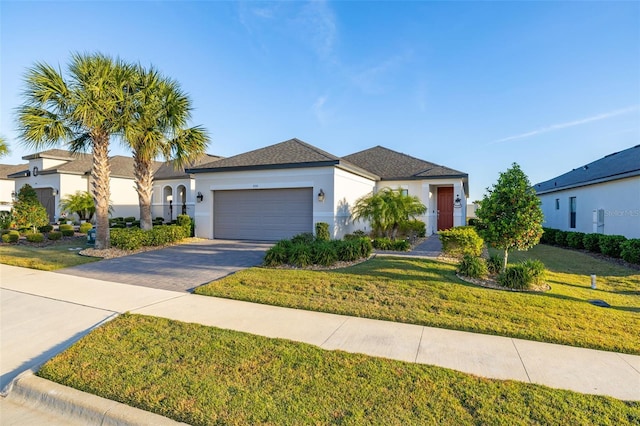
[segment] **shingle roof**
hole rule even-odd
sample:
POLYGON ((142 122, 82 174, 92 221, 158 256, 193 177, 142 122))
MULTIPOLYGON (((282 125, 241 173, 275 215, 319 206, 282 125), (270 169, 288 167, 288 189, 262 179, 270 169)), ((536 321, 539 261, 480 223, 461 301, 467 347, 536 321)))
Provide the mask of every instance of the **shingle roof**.
POLYGON ((398 180, 423 179, 449 177, 467 177, 467 174, 453 169, 422 160, 381 146, 378 146, 343 157, 347 161, 357 166, 381 177, 382 180, 398 180))
POLYGON ((72 160, 76 158, 80 155, 88 155, 86 154, 75 154, 69 151, 61 149, 52 149, 32 154, 22 157, 23 160, 30 160, 40 158, 58 159, 65 160, 72 160))
POLYGON ((184 169, 196 168, 204 164, 211 164, 224 158, 223 157, 207 154, 205 154, 183 169, 176 170, 173 166, 171 162, 162 163, 154 173, 154 180, 160 180, 184 178, 190 176, 184 169))
POLYGON ((609 181, 634 176, 640 176, 640 144, 628 149, 610 154, 600 159, 549 180, 534 185, 536 192, 541 193, 552 192, 564 189, 609 181))
POLYGON ((304 167, 335 164, 340 162, 339 158, 329 153, 319 149, 298 139, 294 138, 280 143, 237 155, 187 169, 187 172, 191 173, 232 170, 240 170, 278 168, 293 167, 304 167))
POLYGON ((8 176, 13 174, 16 173, 29 170, 28 169, 29 164, 12 165, 0 164, 0 179, 8 179, 8 176))

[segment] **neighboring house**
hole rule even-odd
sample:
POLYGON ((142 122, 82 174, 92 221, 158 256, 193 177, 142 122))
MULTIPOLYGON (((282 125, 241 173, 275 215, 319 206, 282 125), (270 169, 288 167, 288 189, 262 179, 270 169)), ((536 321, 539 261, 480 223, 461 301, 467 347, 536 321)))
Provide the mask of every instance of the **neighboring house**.
POLYGON ((196 235, 203 238, 232 239, 276 240, 304 232, 313 232, 315 222, 329 222, 331 235, 337 238, 359 229, 369 231, 367 223, 354 223, 351 219, 351 208, 359 198, 384 187, 407 190, 408 195, 417 195, 429 210, 422 219, 427 223, 427 233, 434 233, 438 228, 438 211, 441 219, 440 225, 443 229, 464 224, 468 186, 467 174, 411 157, 382 147, 378 147, 340 158, 297 139, 292 139, 284 142, 188 169, 187 173, 195 174, 195 192, 199 198, 195 209, 196 235))
MULTIPOLYGON (((29 184, 35 189, 40 201, 46 208, 51 222, 56 222, 61 216, 60 200, 79 191, 90 191, 92 156, 89 154, 75 154, 59 148, 22 157, 30 162, 26 165, 16 166, 14 170, 7 174, 7 178, 13 180, 12 191, 18 191, 25 184, 29 184)), ((185 173, 183 169, 175 171, 169 163, 154 162, 155 175, 152 199, 152 217, 162 216, 167 221, 173 220, 183 211, 192 212, 195 201, 193 178, 185 173), (175 200, 177 208, 169 208, 173 193, 177 195, 175 200)), ((110 202, 112 209, 111 217, 139 217, 139 203, 135 185, 133 169, 133 158, 124 156, 114 156, 109 159, 111 169, 110 192, 110 202)), ((211 161, 220 157, 204 156, 201 161, 211 161)))
POLYGON ((623 235, 629 238, 640 238, 640 144, 631 148, 608 155, 603 158, 544 182, 533 185, 540 199, 545 219, 544 226, 561 230, 614 235, 623 235))
POLYGON ((0 211, 10 211, 12 207, 15 195, 15 185, 14 180, 8 177, 14 173, 24 170, 29 166, 25 164, 17 165, 10 165, 0 164, 0 211))

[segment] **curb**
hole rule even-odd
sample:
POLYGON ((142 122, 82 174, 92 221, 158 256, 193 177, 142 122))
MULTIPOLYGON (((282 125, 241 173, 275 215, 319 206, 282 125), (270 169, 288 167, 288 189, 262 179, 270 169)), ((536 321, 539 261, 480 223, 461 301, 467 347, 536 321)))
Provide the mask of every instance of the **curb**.
POLYGON ((54 412, 70 420, 75 420, 87 425, 123 426, 144 425, 170 426, 181 425, 187 425, 162 416, 84 392, 43 379, 34 375, 32 371, 27 371, 14 380, 13 386, 6 398, 18 404, 42 411, 54 412))

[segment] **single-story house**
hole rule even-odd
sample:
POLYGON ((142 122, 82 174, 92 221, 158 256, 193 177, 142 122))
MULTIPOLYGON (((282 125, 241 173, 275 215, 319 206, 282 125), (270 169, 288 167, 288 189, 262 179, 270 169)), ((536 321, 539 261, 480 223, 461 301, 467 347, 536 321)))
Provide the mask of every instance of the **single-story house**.
POLYGON ((9 176, 15 173, 28 168, 28 164, 12 165, 0 164, 0 211, 10 211, 12 207, 15 194, 15 183, 13 179, 9 178, 9 176))
POLYGON ((428 233, 465 224, 468 189, 468 175, 464 173, 379 146, 341 158, 297 139, 292 139, 274 145, 187 169, 186 172, 195 175, 195 190, 198 201, 195 208, 196 236, 212 239, 235 239, 276 240, 290 237, 301 232, 313 232, 315 222, 327 222, 330 226, 330 232, 336 239, 356 230, 370 231, 367 223, 354 222, 351 218, 351 208, 359 198, 385 187, 404 190, 407 194, 416 196, 427 206, 428 212, 420 219, 426 222, 428 233))
MULTIPOLYGON (((6 176, 13 181, 11 191, 17 192, 25 184, 29 184, 35 189, 40 201, 46 208, 51 222, 56 222, 61 216, 60 200, 79 191, 89 191, 91 174, 92 158, 91 154, 75 153, 60 149, 52 149, 22 157, 30 162, 25 165, 17 166, 6 176)), ((195 200, 193 177, 185 173, 183 168, 176 171, 170 163, 154 162, 154 182, 152 200, 152 217, 162 217, 167 221, 173 220, 183 212, 193 215, 195 200)), ((111 169, 110 192, 110 200, 112 208, 112 217, 139 217, 139 204, 135 184, 133 169, 133 158, 125 156, 114 156, 109 159, 111 169)), ((220 157, 205 155, 197 162, 212 162, 220 157)))
POLYGON ((631 148, 608 155, 600 159, 549 180, 533 185, 540 200, 545 219, 544 226, 562 230, 589 233, 599 233, 613 235, 623 235, 629 238, 640 238, 640 144, 631 148))

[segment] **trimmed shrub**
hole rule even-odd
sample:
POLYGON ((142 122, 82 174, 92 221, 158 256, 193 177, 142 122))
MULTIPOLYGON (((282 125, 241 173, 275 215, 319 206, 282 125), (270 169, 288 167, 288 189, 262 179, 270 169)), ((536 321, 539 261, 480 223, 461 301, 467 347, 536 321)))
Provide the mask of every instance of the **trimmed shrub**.
POLYGON ((361 257, 361 253, 359 241, 356 239, 352 239, 348 240, 336 241, 336 246, 337 258, 341 261, 349 262, 357 260, 361 257))
POLYGON ((468 221, 468 226, 476 227, 480 222, 479 223, 479 219, 475 218, 470 218, 468 221))
POLYGON ((307 232, 306 233, 302 233, 295 236, 291 238, 291 242, 294 244, 306 244, 308 245, 312 243, 315 239, 313 233, 307 232))
POLYGON ((457 272, 462 275, 473 278, 485 278, 488 274, 488 270, 487 265, 484 259, 480 257, 469 255, 471 254, 464 254, 458 266, 457 272))
POLYGON ((179 226, 188 227, 192 226, 191 225, 192 220, 191 220, 190 216, 189 216, 185 214, 182 214, 177 216, 176 223, 179 226))
POLYGON ((371 254, 373 250, 372 241, 368 238, 361 238, 358 240, 356 240, 358 244, 360 255, 360 257, 365 258, 369 257, 371 254))
POLYGON ((640 264, 640 239, 630 239, 621 243, 621 258, 627 262, 636 264, 640 264))
POLYGON ((426 226, 424 222, 419 220, 408 220, 400 223, 399 228, 399 234, 411 238, 422 238, 426 236, 426 226))
POLYGON ((566 240, 567 242, 567 246, 574 249, 583 249, 584 247, 583 241, 584 239, 584 235, 586 234, 579 232, 568 232, 567 235, 566 240))
POLYGON ((601 234, 593 233, 589 234, 585 234, 583 238, 583 244, 584 248, 592 252, 596 253, 600 253, 600 238, 601 234))
POLYGON ((368 238, 368 235, 362 230, 357 230, 352 233, 348 234, 345 235, 343 239, 346 240, 357 239, 364 238, 368 238))
POLYGON ((621 254, 621 244, 627 240, 626 237, 619 235, 599 235, 599 243, 600 251, 602 254, 616 258, 620 258, 621 254))
POLYGON ((523 262, 507 266, 506 272, 499 274, 497 281, 502 286, 514 289, 529 289, 542 283, 544 278, 545 270, 544 264, 538 260, 532 260, 530 259, 523 262))
POLYGON ((478 257, 481 254, 484 243, 482 238, 477 233, 474 227, 467 226, 462 226, 443 231, 439 231, 439 237, 442 244, 443 252, 448 255, 454 257, 461 257, 467 254, 478 257))
POLYGON ((72 237, 75 235, 75 231, 72 229, 65 229, 61 231, 59 232, 61 232, 63 236, 68 237, 72 237))
POLYGON ((110 242, 113 247, 125 250, 135 250, 141 248, 144 244, 146 240, 145 232, 138 228, 119 228, 110 230, 110 242))
POLYGON ((554 245, 555 243, 555 235, 557 230, 552 228, 543 228, 543 234, 540 240, 540 243, 545 244, 549 244, 554 245))
POLYGON ((12 230, 7 233, 2 235, 2 241, 5 243, 15 243, 19 241, 20 235, 18 231, 12 230))
POLYGON ((561 247, 567 247, 567 239, 568 231, 556 230, 555 235, 555 244, 561 247))
POLYGON ((125 223, 131 223, 135 221, 137 219, 134 217, 125 217, 124 220, 125 223))
POLYGON ((70 224, 63 224, 59 225, 59 230, 61 231, 70 230, 74 230, 74 226, 70 224))
POLYGON ((44 236, 41 232, 32 233, 34 232, 26 234, 26 237, 27 241, 34 243, 40 243, 44 241, 44 236))
POLYGON ((328 223, 322 222, 317 222, 315 225, 316 239, 320 241, 330 241, 329 225, 328 223))
POLYGON ((80 225, 79 230, 80 233, 85 234, 90 230, 94 227, 93 226, 91 223, 85 222, 80 225))
POLYGON ((300 243, 294 243, 289 252, 289 263, 296 266, 301 267, 309 266, 312 262, 312 252, 310 244, 300 243))
POLYGON ((499 274, 502 270, 504 259, 500 255, 494 254, 489 257, 489 258, 486 262, 487 264, 488 272, 492 274, 499 274))
POLYGON ((47 238, 50 240, 55 241, 60 240, 62 237, 62 232, 58 231, 52 231, 47 234, 47 238))
POLYGON ((397 240, 392 241, 391 250, 396 251, 409 251, 411 247, 410 243, 406 240, 399 239, 397 240))
POLYGON ((334 264, 338 260, 338 256, 337 251, 335 245, 328 241, 316 241, 312 246, 311 254, 312 258, 312 263, 324 266, 329 266, 334 264))
POLYGON ((49 224, 46 225, 38 227, 38 231, 42 233, 47 233, 53 230, 53 226, 49 224))

